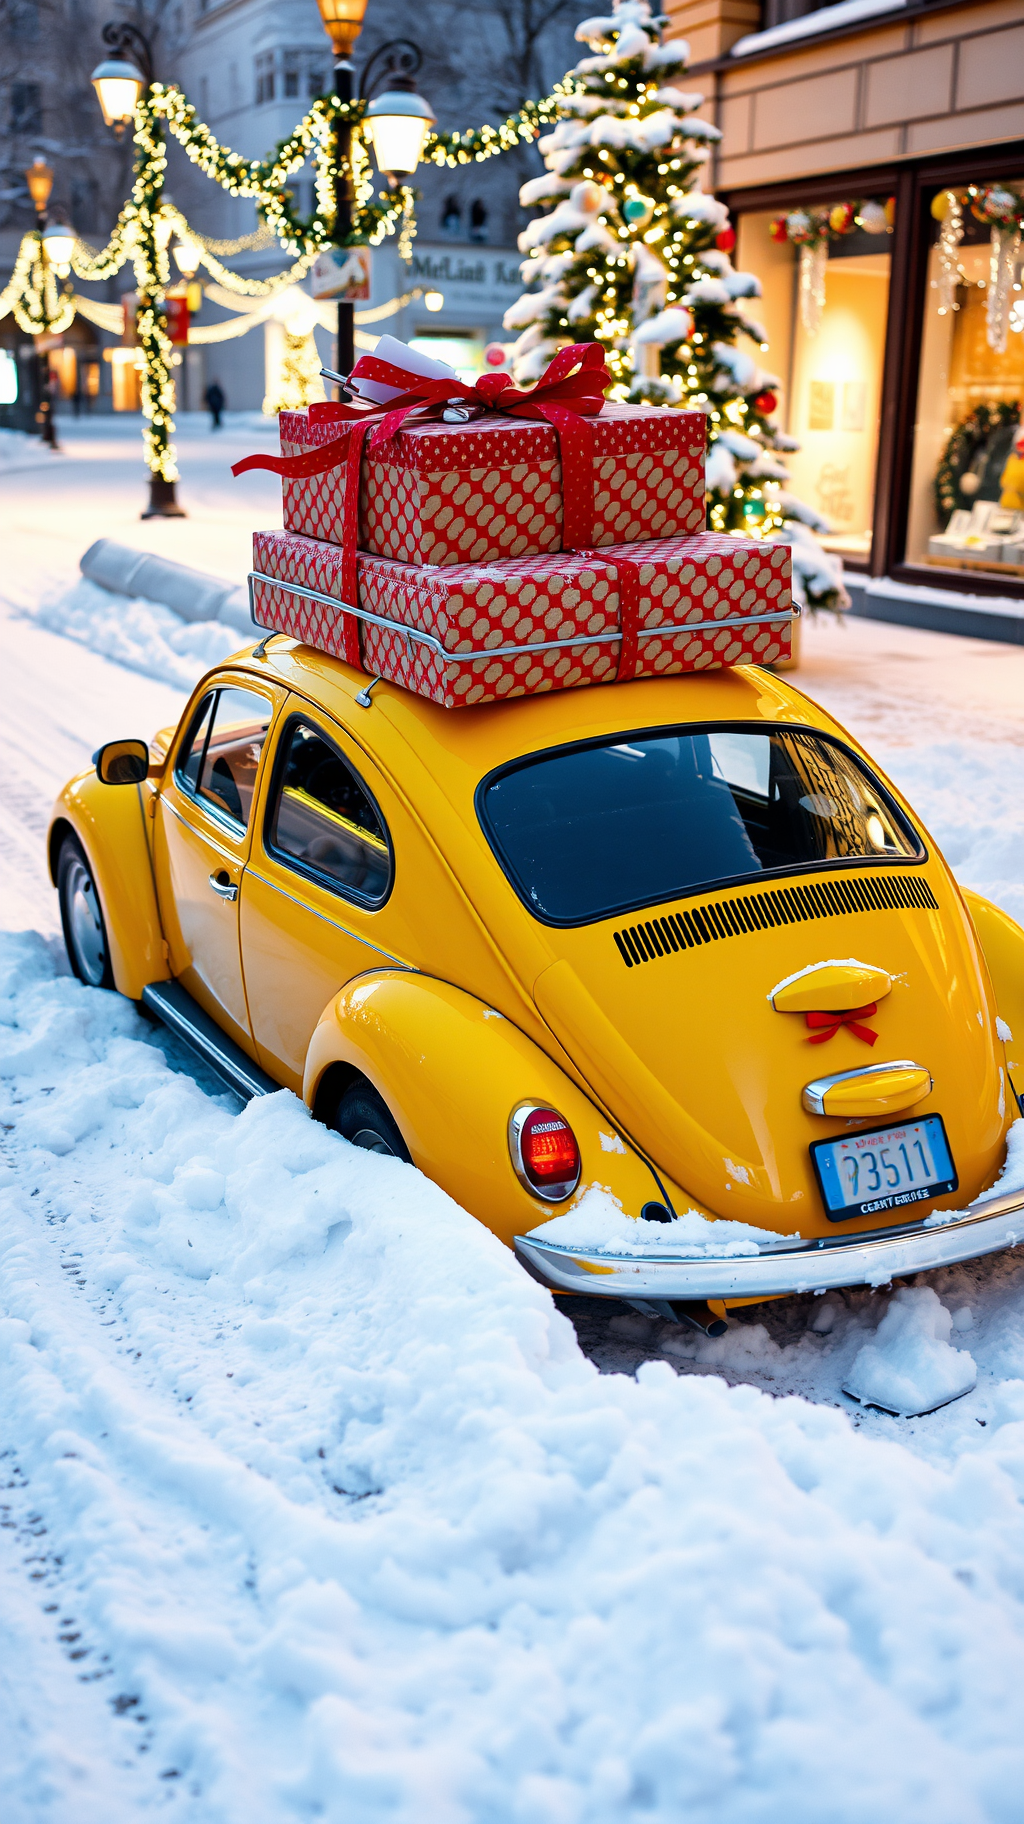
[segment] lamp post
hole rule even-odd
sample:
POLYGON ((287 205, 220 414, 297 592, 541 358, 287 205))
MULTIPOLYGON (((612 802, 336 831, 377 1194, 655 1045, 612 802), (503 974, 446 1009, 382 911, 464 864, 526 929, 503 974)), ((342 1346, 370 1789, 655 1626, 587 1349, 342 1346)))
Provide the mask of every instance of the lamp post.
MULTIPOLYGON (((42 280, 40 299, 45 325, 48 321, 46 304, 48 252, 47 210, 55 174, 40 156, 36 158, 25 174, 27 187, 36 212, 42 280)), ((58 449, 50 388, 49 352, 36 347, 36 381, 37 399, 36 420, 41 438, 53 450, 58 449)))
MULTIPOLYGON (((119 140, 133 121, 140 98, 153 82, 154 72, 151 44, 142 32, 128 21, 109 21, 100 34, 111 55, 94 70, 91 78, 106 125, 112 128, 119 140)), ((172 426, 167 417, 167 398, 173 411, 173 382, 167 363, 167 343, 163 325, 163 294, 158 282, 144 291, 144 265, 135 264, 140 287, 138 321, 146 320, 146 331, 139 330, 146 357, 143 384, 143 408, 148 419, 154 418, 154 394, 159 400, 164 438, 172 426)), ((176 500, 176 483, 150 467, 150 498, 142 518, 186 516, 176 500)), ((169 224, 164 238, 155 206, 151 206, 139 216, 142 234, 150 236, 150 274, 157 278, 170 234, 169 224)), ((166 457, 170 446, 165 442, 160 447, 166 457)))
MULTIPOLYGON (((370 102, 366 112, 366 133, 374 147, 379 168, 392 184, 416 169, 433 116, 428 104, 413 92, 412 76, 419 70, 423 58, 417 46, 406 40, 391 41, 380 48, 369 61, 357 86, 351 54, 362 26, 367 0, 316 0, 322 21, 334 53, 334 92, 342 103, 370 95, 377 80, 391 78, 391 89, 370 102)), ((334 245, 342 247, 349 243, 353 230, 355 202, 351 154, 351 119, 338 119, 335 129, 335 206, 334 245)), ((338 301, 337 370, 348 376, 355 362, 353 303, 338 301)))

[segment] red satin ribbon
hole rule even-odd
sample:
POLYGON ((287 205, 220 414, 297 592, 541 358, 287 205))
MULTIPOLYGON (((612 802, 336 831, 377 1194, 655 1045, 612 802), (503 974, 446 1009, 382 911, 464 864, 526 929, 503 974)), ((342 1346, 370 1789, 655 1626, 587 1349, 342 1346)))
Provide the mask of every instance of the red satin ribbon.
MULTIPOLYGON (((628 681, 636 678, 639 656, 639 625, 640 572, 638 564, 617 555, 614 564, 618 597, 620 640, 615 681, 628 681)), ((581 549, 575 554, 584 560, 591 559, 597 564, 609 565, 608 553, 599 550, 581 549)))
POLYGON ((411 412, 425 418, 437 417, 453 399, 495 412, 551 423, 556 432, 562 467, 563 501, 563 550, 576 550, 592 541, 594 527, 593 434, 588 419, 598 415, 604 406, 604 390, 611 380, 600 343, 583 343, 560 349, 537 384, 527 392, 516 388, 508 375, 484 375, 473 387, 455 379, 423 377, 408 387, 408 372, 374 356, 360 357, 352 376, 406 389, 397 398, 375 405, 316 404, 308 408, 310 422, 344 424, 346 434, 293 458, 253 455, 232 466, 233 476, 261 468, 290 480, 307 478, 345 463, 347 508, 342 529, 342 588, 346 600, 357 602, 358 478, 363 446, 369 430, 371 452, 390 442, 411 412))
POLYGON ((860 1023, 862 1019, 876 1015, 877 1003, 871 1003, 856 1009, 834 1012, 807 1012, 806 1023, 809 1028, 815 1029, 807 1042, 819 1045, 833 1038, 842 1026, 848 1026, 851 1032, 865 1043, 873 1046, 879 1036, 874 1030, 860 1023))

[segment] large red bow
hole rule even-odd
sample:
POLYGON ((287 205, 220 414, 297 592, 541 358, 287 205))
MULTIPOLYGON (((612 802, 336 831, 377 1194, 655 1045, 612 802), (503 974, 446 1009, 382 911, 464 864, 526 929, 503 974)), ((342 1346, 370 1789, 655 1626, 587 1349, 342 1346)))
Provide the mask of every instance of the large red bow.
POLYGON ((308 408, 310 422, 345 425, 345 434, 315 449, 290 457, 253 455, 232 466, 233 475, 263 468, 290 480, 306 478, 346 464, 346 500, 352 502, 343 532, 351 531, 351 539, 343 539, 343 550, 351 542, 351 564, 344 563, 343 586, 350 600, 355 600, 355 547, 359 469, 364 438, 372 426, 369 447, 374 451, 392 439, 410 413, 437 418, 451 402, 550 423, 558 434, 563 474, 563 548, 569 550, 589 544, 593 537, 593 443, 588 418, 598 415, 604 406, 604 390, 611 382, 602 345, 592 342, 568 346, 557 353, 544 374, 529 392, 516 388, 508 374, 485 375, 472 386, 453 378, 421 378, 374 356, 361 356, 351 376, 407 389, 385 403, 351 405, 320 403, 308 408))
POLYGON ((381 418, 369 442, 372 450, 391 440, 411 411, 433 415, 458 401, 489 411, 549 421, 557 426, 567 413, 588 418, 599 414, 604 404, 604 390, 611 382, 601 344, 590 342, 560 349, 534 387, 526 391, 517 388, 507 374, 486 374, 473 385, 449 378, 418 377, 391 363, 371 355, 361 357, 351 376, 402 389, 397 398, 369 405, 318 404, 308 408, 311 422, 355 420, 372 416, 381 418))
POLYGON ((877 1003, 871 1003, 856 1009, 830 1012, 807 1012, 806 1025, 813 1030, 808 1042, 815 1044, 827 1042, 844 1026, 848 1026, 851 1032, 861 1040, 873 1046, 879 1036, 874 1030, 860 1023, 863 1019, 876 1015, 877 1003))

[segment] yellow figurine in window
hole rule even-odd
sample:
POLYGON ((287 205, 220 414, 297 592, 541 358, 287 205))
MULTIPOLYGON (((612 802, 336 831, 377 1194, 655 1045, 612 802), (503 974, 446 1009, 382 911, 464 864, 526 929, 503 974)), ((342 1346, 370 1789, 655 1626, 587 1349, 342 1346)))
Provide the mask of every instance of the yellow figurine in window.
POLYGON ((1006 509, 1016 511, 1024 511, 1024 424, 1019 429, 1011 452, 1002 471, 1001 482, 1000 506, 1006 509))

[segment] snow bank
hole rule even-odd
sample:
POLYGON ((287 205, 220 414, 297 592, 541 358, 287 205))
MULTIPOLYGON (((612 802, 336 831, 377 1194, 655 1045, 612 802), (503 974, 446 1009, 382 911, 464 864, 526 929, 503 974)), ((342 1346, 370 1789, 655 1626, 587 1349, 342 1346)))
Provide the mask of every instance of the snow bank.
POLYGON ((238 630, 217 621, 188 623, 163 604, 116 594, 83 577, 72 585, 46 593, 27 615, 34 621, 136 671, 189 690, 204 670, 238 649, 243 642, 238 630))
POLYGON ((1003 907, 1019 923, 1024 924, 1024 813, 1019 782, 1020 750, 1008 744, 958 738, 880 755, 894 779, 928 825, 959 880, 1003 907))
POLYGON ((593 1186, 570 1212, 550 1219, 529 1232, 540 1240, 612 1255, 632 1255, 682 1253, 688 1256, 719 1258, 757 1254, 759 1245, 778 1243, 777 1233, 753 1229, 747 1224, 722 1220, 711 1222, 692 1208, 668 1223, 627 1216, 609 1192, 593 1186))
MULTIPOLYGON (((595 1373, 551 1299, 488 1233, 407 1166, 361 1153, 316 1126, 286 1092, 237 1111, 170 1069, 131 1006, 60 976, 40 939, 0 937, 0 1117, 7 1134, 0 1198, 0 1421, 13 1469, 4 1500, 24 1525, 38 1603, 95 1702, 98 1743, 117 1716, 125 1761, 150 1770, 131 1816, 177 1798, 202 1824, 282 1824, 314 1816, 331 1824, 678 1824, 818 1823, 1017 1824, 1024 1766, 1017 1697, 1022 1679, 1024 1385, 1004 1386, 996 1413, 949 1469, 860 1435, 843 1413, 647 1363, 634 1379, 595 1373)), ((41 1745, 3 1785, 14 1819, 90 1817, 87 1765, 73 1772, 41 1745)))
POLYGON ((932 1288, 927 1286, 897 1289, 873 1339, 859 1350, 843 1390, 860 1401, 902 1416, 927 1413, 969 1392, 976 1385, 977 1371, 973 1356, 950 1345, 952 1317, 932 1288))

